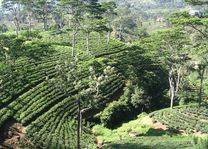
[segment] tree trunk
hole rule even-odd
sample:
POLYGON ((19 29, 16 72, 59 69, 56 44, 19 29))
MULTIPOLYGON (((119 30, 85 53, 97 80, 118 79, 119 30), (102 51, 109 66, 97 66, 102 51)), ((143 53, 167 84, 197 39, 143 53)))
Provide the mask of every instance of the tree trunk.
POLYGON ((175 90, 173 76, 173 72, 172 67, 169 73, 169 81, 170 95, 170 101, 171 99, 170 107, 172 110, 174 101, 175 95, 175 90))
POLYGON ((47 2, 46 0, 44 7, 43 21, 44 23, 44 30, 47 31, 48 29, 48 20, 47 16, 48 10, 47 2))
POLYGON ((72 57, 76 56, 75 55, 75 48, 76 42, 75 44, 76 40, 76 35, 77 34, 73 33, 73 35, 72 39, 73 37, 72 42, 72 57))
POLYGON ((72 37, 73 35, 72 40, 72 57, 76 56, 75 55, 76 39, 77 32, 78 30, 78 28, 77 25, 73 32, 73 33, 72 37))
POLYGON ((181 69, 183 68, 179 67, 179 69, 177 71, 177 79, 176 84, 175 95, 178 93, 181 82, 181 69))
POLYGON ((101 51, 101 33, 99 31, 98 36, 98 46, 101 51))
POLYGON ((19 21, 20 17, 19 10, 20 12, 19 3, 17 8, 14 8, 14 22, 16 29, 16 35, 19 36, 20 26, 20 19, 19 21))
POLYGON ((7 66, 9 63, 9 58, 10 60, 9 55, 6 51, 5 53, 5 57, 7 66))
POLYGON ((17 15, 17 13, 14 17, 14 22, 16 29, 16 35, 19 36, 20 27, 19 22, 17 15))
POLYGON ((199 101, 199 106, 200 106, 202 101, 203 87, 204 76, 205 70, 205 66, 202 66, 202 70, 198 70, 200 71, 199 76, 200 74, 200 83, 199 96, 199 100, 198 103, 199 101))
POLYGON ((108 31, 107 34, 107 48, 109 51, 110 38, 110 31, 108 31))
POLYGON ((170 108, 173 109, 173 106, 175 95, 174 87, 172 85, 171 92, 171 101, 170 108))
POLYGON ((44 30, 47 31, 48 30, 47 19, 45 15, 43 20, 44 24, 44 30))
POLYGON ((89 37, 90 33, 88 32, 87 31, 86 37, 87 49, 88 55, 90 50, 89 47, 89 37))
POLYGON ((77 149, 81 149, 80 141, 81 139, 81 120, 82 122, 81 117, 82 119, 81 114, 81 106, 80 99, 78 96, 78 111, 77 115, 78 119, 77 132, 77 149))
POLYGON ((59 22, 59 29, 62 29, 63 27, 63 18, 62 14, 61 14, 59 22))
POLYGON ((122 40, 122 25, 120 23, 120 29, 119 38, 121 42, 122 40))
POLYGON ((32 30, 32 14, 33 13, 29 12, 28 17, 29 29, 30 34, 32 30))

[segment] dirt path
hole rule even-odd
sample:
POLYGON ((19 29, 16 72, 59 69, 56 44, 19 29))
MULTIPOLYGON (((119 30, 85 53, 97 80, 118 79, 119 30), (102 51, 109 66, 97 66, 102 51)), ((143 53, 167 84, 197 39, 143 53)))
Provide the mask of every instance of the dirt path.
POLYGON ((22 124, 18 123, 14 120, 10 120, 1 128, 0 133, 0 149, 19 149, 19 146, 24 145, 29 145, 30 143, 26 137, 26 131, 25 127, 22 126, 22 124))
POLYGON ((169 129, 168 128, 167 126, 162 124, 163 123, 158 122, 154 123, 154 120, 148 116, 147 116, 143 118, 141 122, 143 124, 149 125, 153 128, 156 129, 160 129, 165 131, 169 129))
MULTIPOLYGON (((146 124, 151 126, 152 128, 157 129, 163 130, 165 131, 169 131, 168 126, 161 124, 163 123, 158 122, 154 123, 154 120, 148 116, 147 116, 143 118, 141 122, 142 124, 146 124)), ((206 134, 199 132, 196 132, 192 133, 193 136, 198 137, 208 137, 208 134, 206 134)), ((188 134, 183 130, 178 130, 178 134, 179 133, 182 135, 187 136, 190 134, 188 134)))

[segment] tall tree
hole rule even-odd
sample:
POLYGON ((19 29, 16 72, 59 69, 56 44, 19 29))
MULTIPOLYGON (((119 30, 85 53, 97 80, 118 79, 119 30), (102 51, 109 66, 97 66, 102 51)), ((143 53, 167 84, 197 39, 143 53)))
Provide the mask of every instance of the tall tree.
POLYGON ((81 149, 82 142, 81 141, 83 124, 82 123, 83 119, 82 117, 85 112, 90 109, 95 107, 96 100, 100 97, 100 87, 103 82, 105 77, 101 76, 97 76, 96 72, 94 71, 93 67, 90 67, 89 70, 90 75, 89 80, 88 80, 86 81, 90 84, 87 84, 88 88, 86 88, 85 80, 83 81, 84 78, 80 79, 81 73, 82 71, 79 66, 79 60, 77 56, 70 60, 69 61, 64 60, 65 66, 59 65, 56 66, 57 74, 56 79, 52 80, 52 81, 58 89, 58 90, 62 90, 66 96, 70 96, 72 95, 68 93, 70 88, 71 91, 71 87, 73 84, 75 91, 76 89, 77 93, 75 96, 74 94, 77 104, 77 149, 81 149))
POLYGON ((10 12, 11 17, 12 15, 12 19, 14 23, 16 30, 15 28, 17 36, 19 35, 20 27, 20 16, 21 6, 18 0, 4 0, 2 2, 2 6, 9 12, 10 12))
POLYGON ((1 53, 4 53, 5 61, 8 66, 12 66, 15 65, 15 62, 17 58, 24 54, 24 44, 25 40, 21 38, 19 38, 15 35, 6 35, 2 34, 1 36, 0 34, 0 49, 1 53))
POLYGON ((103 22, 103 18, 102 14, 104 13, 104 9, 103 9, 101 4, 97 1, 99 0, 88 0, 84 1, 85 8, 85 12, 83 21, 82 22, 82 29, 86 35, 86 47, 89 54, 90 49, 89 46, 90 37, 90 33, 94 31, 99 31, 101 29, 105 29, 103 28, 104 24, 103 22))
POLYGON ((166 67, 167 65, 167 69, 169 72, 168 76, 169 84, 169 90, 171 103, 170 101, 170 107, 173 108, 174 102, 174 101, 177 97, 177 95, 179 91, 181 88, 181 86, 184 74, 184 70, 186 67, 186 61, 189 60, 189 55, 188 57, 186 50, 185 52, 185 48, 188 43, 187 36, 186 38, 185 34, 182 29, 178 28, 177 28, 161 32, 160 31, 156 37, 159 42, 157 43, 159 46, 160 55, 164 55, 161 61, 165 62, 166 67))
POLYGON ((124 40, 124 35, 129 35, 137 29, 137 24, 135 18, 131 13, 131 11, 127 8, 123 7, 125 8, 121 8, 117 10, 118 17, 116 17, 116 18, 113 23, 114 23, 114 29, 116 33, 116 35, 120 40, 124 40))
POLYGON ((29 32, 31 32, 32 28, 32 21, 33 13, 34 1, 32 0, 19 0, 19 1, 23 6, 23 7, 26 11, 27 15, 27 19, 29 32))
POLYGON ((205 86, 204 84, 206 83, 205 80, 207 74, 206 73, 208 69, 208 43, 206 39, 202 40, 201 37, 194 42, 190 48, 190 53, 191 53, 193 58, 192 65, 194 69, 195 72, 197 72, 198 76, 194 83, 198 84, 194 86, 197 88, 198 88, 198 99, 199 107, 203 101, 203 98, 205 86))
POLYGON ((191 15, 187 12, 183 12, 181 13, 177 13, 173 15, 170 19, 170 20, 174 25, 179 26, 188 27, 201 34, 202 38, 206 38, 206 39, 208 38, 208 34, 207 33, 208 27, 207 18, 205 17, 201 18, 197 16, 189 16, 191 15))
POLYGON ((107 38, 107 49, 109 49, 109 47, 111 32, 113 31, 112 27, 112 23, 115 18, 115 17, 117 14, 115 10, 116 10, 117 6, 115 2, 113 1, 109 1, 111 2, 106 2, 102 3, 102 6, 104 10, 104 15, 103 13, 104 19, 105 19, 107 24, 106 23, 107 38))
POLYGON ((64 7, 66 12, 69 16, 69 28, 73 29, 72 30, 72 54, 73 58, 75 55, 76 39, 76 34, 77 36, 79 29, 80 31, 80 25, 81 25, 80 23, 83 18, 83 12, 84 10, 83 1, 79 0, 62 0, 62 3, 64 7))
POLYGON ((34 2, 33 5, 33 11, 37 18, 42 20, 44 25, 44 30, 48 30, 49 24, 48 25, 49 19, 49 17, 53 11, 55 6, 56 6, 56 1, 54 0, 35 0, 37 1, 32 1, 34 2))
POLYGON ((63 5, 59 2, 58 2, 52 14, 52 16, 55 22, 55 25, 58 30, 64 27, 64 10, 63 5))
MULTIPOLYGON (((207 35, 208 27, 208 19, 206 14, 200 16, 196 15, 191 16, 188 12, 184 12, 182 13, 177 13, 170 18, 171 22, 176 25, 179 26, 183 26, 186 32, 190 37, 191 41, 190 52, 192 54, 193 60, 192 64, 193 63, 195 71, 198 73, 199 86, 198 95, 198 102, 200 106, 202 102, 202 98, 204 87, 204 80, 207 68, 208 63, 207 56, 208 58, 207 51, 207 45, 208 33, 207 35)), ((187 0, 185 1, 191 5, 196 5, 200 6, 205 7, 207 6, 208 2, 207 0, 187 0)), ((195 82, 197 82, 196 79, 195 82)))

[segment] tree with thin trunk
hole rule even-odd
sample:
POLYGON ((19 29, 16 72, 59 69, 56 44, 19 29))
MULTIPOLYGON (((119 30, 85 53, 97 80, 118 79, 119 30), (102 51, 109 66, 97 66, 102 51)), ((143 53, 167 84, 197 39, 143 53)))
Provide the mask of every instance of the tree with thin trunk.
POLYGON ((83 18, 84 6, 83 1, 79 0, 62 0, 62 6, 63 6, 65 11, 68 16, 69 14, 69 29, 72 30, 72 42, 71 40, 72 46, 72 57, 74 57, 76 52, 75 50, 76 46, 76 37, 81 27, 81 23, 80 25, 81 20, 83 20, 83 18))
POLYGON ((24 44, 25 40, 17 37, 16 35, 2 35, 4 34, 0 35, 0 47, 1 53, 4 53, 5 57, 5 61, 8 66, 14 66, 17 58, 23 55, 24 55, 24 44))
POLYGON ((15 27, 16 35, 19 36, 20 26, 20 16, 21 6, 19 1, 17 0, 3 0, 2 2, 2 6, 8 11, 9 11, 13 21, 15 27))
MULTIPOLYGON (((208 29, 207 16, 192 16, 187 12, 183 12, 181 13, 177 13, 173 15, 170 19, 171 22, 175 25, 179 26, 183 26, 186 31, 188 31, 187 34, 191 34, 194 38, 194 40, 192 39, 191 41, 190 52, 193 59, 192 64, 194 69, 198 74, 199 83, 198 100, 199 106, 201 105, 202 101, 202 96, 204 92, 204 77, 207 69, 208 61, 207 56, 208 58, 207 51, 208 48, 207 43, 208 36, 207 31, 208 29)), ((205 6, 208 4, 208 1, 204 0, 184 0, 188 3, 192 5, 205 6)))
POLYGON ((131 32, 134 31, 137 27, 137 25, 135 21, 135 17, 133 16, 131 16, 131 12, 128 8, 124 7, 125 8, 120 8, 116 10, 117 17, 114 19, 113 24, 114 27, 113 27, 116 33, 116 38, 117 38, 122 41, 123 39, 124 41, 124 35, 130 34, 127 32, 131 32))
POLYGON ((193 65, 194 70, 198 73, 199 84, 198 101, 199 107, 203 101, 204 87, 204 83, 205 75, 208 69, 208 45, 206 41, 204 41, 200 40, 200 45, 198 45, 198 46, 191 49, 194 58, 193 65))
POLYGON ((173 108, 175 99, 177 98, 177 95, 180 89, 181 89, 181 85, 183 80, 184 73, 186 68, 186 63, 189 59, 189 56, 185 48, 188 43, 187 37, 185 35, 182 29, 178 28, 177 28, 169 30, 159 32, 156 40, 158 40, 160 41, 156 44, 159 44, 160 49, 159 53, 160 53, 165 56, 163 56, 161 61, 165 62, 165 65, 167 65, 168 73, 169 88, 170 100, 170 107, 173 108))
POLYGON ((183 26, 184 28, 187 27, 191 28, 194 31, 199 33, 200 35, 201 33, 201 38, 208 39, 208 35, 207 30, 208 30, 207 17, 201 17, 201 18, 196 16, 192 16, 187 12, 183 12, 181 13, 177 13, 173 15, 170 19, 171 23, 172 23, 177 26, 183 26))
POLYGON ((111 34, 113 30, 112 27, 112 23, 115 18, 117 15, 117 13, 115 11, 117 7, 115 2, 111 1, 110 2, 106 2, 102 3, 102 6, 105 11, 104 12, 103 16, 106 21, 106 25, 107 29, 106 27, 107 37, 106 35, 107 39, 107 49, 109 49, 110 40, 111 34))
POLYGON ((100 85, 102 84, 103 80, 104 77, 100 76, 97 76, 96 72, 91 66, 89 69, 90 76, 88 82, 89 80, 88 88, 84 87, 82 81, 82 79, 80 79, 82 69, 81 71, 78 64, 79 60, 77 56, 72 59, 72 61, 68 61, 64 60, 65 66, 60 65, 56 65, 57 75, 56 79, 51 79, 51 83, 55 84, 58 90, 62 90, 65 95, 68 96, 72 96, 69 94, 69 89, 71 89, 71 85, 73 85, 75 90, 77 90, 77 94, 75 95, 74 95, 77 102, 77 149, 81 149, 82 142, 81 141, 83 123, 82 125, 83 117, 83 113, 84 113, 89 109, 96 106, 96 102, 99 97, 100 99, 100 85))
POLYGON ((42 20, 44 25, 43 27, 46 32, 48 30, 50 17, 53 11, 54 11, 54 7, 56 6, 56 1, 54 0, 35 0, 37 1, 33 1, 33 9, 32 7, 33 12, 37 19, 41 19, 42 20))
POLYGON ((33 0, 19 0, 19 1, 22 5, 24 10, 25 8, 27 15, 28 29, 31 34, 32 28, 32 23, 33 13, 33 9, 34 5, 33 0))
POLYGON ((82 22, 82 29, 83 31, 86 35, 86 47, 88 54, 90 51, 90 33, 94 31, 100 31, 101 27, 102 29, 104 25, 103 21, 103 17, 102 14, 103 14, 105 10, 103 9, 101 4, 97 1, 99 0, 89 0, 84 2, 85 8, 84 12, 85 12, 83 21, 82 22))
POLYGON ((56 29, 59 30, 63 28, 64 26, 64 7, 62 3, 60 2, 58 2, 52 14, 53 19, 55 22, 56 29))

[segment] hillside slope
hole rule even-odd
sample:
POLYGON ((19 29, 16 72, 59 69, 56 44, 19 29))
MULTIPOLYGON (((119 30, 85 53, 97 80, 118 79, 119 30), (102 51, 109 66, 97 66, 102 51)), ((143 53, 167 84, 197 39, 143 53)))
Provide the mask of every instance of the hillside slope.
MULTIPOLYGON (((96 86, 95 84, 90 86, 90 83, 95 83, 92 79, 89 68, 93 67, 97 78, 102 77, 99 87, 99 98, 95 100, 95 108, 90 108, 83 114, 84 118, 94 115, 107 107, 112 101, 119 100, 124 93, 123 90, 127 82, 134 82, 137 80, 139 87, 143 87, 144 95, 145 103, 137 106, 147 109, 151 107, 159 108, 160 102, 158 102, 163 96, 162 92, 167 88, 163 84, 167 82, 162 80, 167 73, 154 58, 149 51, 133 45, 127 45, 115 39, 111 39, 109 45, 107 45, 107 38, 103 35, 100 41, 96 40, 99 36, 95 33, 91 33, 90 38, 89 51, 86 50, 86 40, 81 33, 77 36, 76 53, 77 51, 79 60, 75 74, 79 80, 80 86, 78 90, 73 79, 69 79, 65 89, 62 83, 61 78, 62 74, 70 72, 69 65, 73 62, 71 54, 72 50, 69 37, 67 32, 56 32, 52 31, 41 33, 42 39, 33 39, 37 42, 42 42, 50 44, 51 51, 45 55, 41 55, 37 60, 30 57, 20 57, 12 68, 6 68, 1 72, 0 113, 0 131, 9 134, 3 131, 7 128, 8 123, 13 122, 26 129, 26 135, 34 145, 44 148, 74 148, 76 145, 77 110, 78 104, 76 99, 77 95, 83 94, 81 92, 91 90, 91 86, 96 86), (162 90, 156 90, 159 86, 162 90), (151 84, 148 82, 152 80, 151 84), (148 94, 148 98, 145 97, 148 94)), ((95 143, 95 139, 90 131, 91 124, 84 122, 83 134, 82 137, 83 146, 95 143)), ((126 108, 130 108, 135 109, 130 101, 126 108)), ((140 110, 133 114, 140 114, 140 110)), ((122 121, 114 120, 118 123, 122 123, 122 121)), ((2 138, 1 143, 6 141, 2 138)), ((129 118, 136 116, 132 114, 129 118)), ((86 106, 81 107, 86 109, 86 106)), ((7 134, 5 138, 9 136, 7 134)))
POLYGON ((132 149, 151 149, 157 147, 155 148, 162 149, 168 149, 166 148, 175 149, 173 148, 180 149, 182 148, 187 149, 193 149, 192 138, 188 136, 182 135, 173 131, 169 130, 167 126, 159 122, 153 122, 155 121, 151 118, 150 118, 148 114, 142 114, 137 117, 138 118, 127 123, 124 123, 121 127, 111 130, 99 125, 94 126, 93 131, 96 136, 98 141, 102 147, 102 148, 107 149, 127 149, 125 148, 132 149))
POLYGON ((94 126, 93 131, 96 136, 99 143, 105 149, 127 149, 125 148, 132 149, 149 149, 153 148, 164 149, 170 148, 171 149, 177 148, 175 149, 188 149, 197 148, 197 144, 193 141, 193 136, 203 138, 208 136, 207 125, 207 120, 208 116, 207 111, 207 107, 203 106, 199 107, 196 105, 191 105, 185 106, 176 107, 173 109, 168 108, 153 112, 149 114, 144 113, 140 115, 134 120, 123 124, 122 126, 112 130, 99 125, 94 126))
MULTIPOLYGON (((37 60, 25 57, 22 57, 17 60, 15 66, 12 66, 12 72, 9 68, 4 70, 1 74, 0 111, 0 133, 9 133, 4 131, 9 122, 20 123, 26 128, 26 134, 27 136, 33 144, 45 148, 74 148, 76 141, 76 124, 77 106, 76 96, 79 92, 72 83, 67 86, 66 92, 57 87, 58 81, 54 82, 58 78, 60 73, 59 68, 65 69, 67 67, 66 63, 72 62, 71 53, 71 48, 67 46, 65 41, 61 40, 59 35, 54 35, 54 40, 48 40, 48 33, 45 33, 43 39, 50 43, 55 51, 45 56, 41 57, 37 60)), ((85 83, 89 81, 90 72, 89 71, 90 66, 98 65, 99 67, 94 69, 98 76, 102 74, 103 70, 111 65, 105 63, 109 61, 104 57, 113 54, 124 51, 128 47, 116 40, 112 40, 109 50, 100 50, 94 51, 97 58, 90 56, 83 50, 83 52, 80 51, 79 57, 80 61, 78 65, 78 69, 80 76, 78 76, 82 84, 82 89, 88 90, 86 89, 90 87, 85 83)), ((96 104, 102 108, 106 106, 106 104, 116 99, 115 97, 121 92, 125 82, 122 74, 115 70, 114 72, 108 75, 108 77, 104 79, 100 91, 100 98, 96 104)), ((86 138, 85 134, 90 134, 89 127, 85 127, 84 130, 83 138, 86 138)), ((80 48, 84 45, 82 40, 80 38, 80 48)), ((2 138, 1 138, 0 143, 6 141, 2 138)), ((95 42, 91 45, 97 46, 95 42)), ((86 139, 84 143, 88 144, 86 139)))

